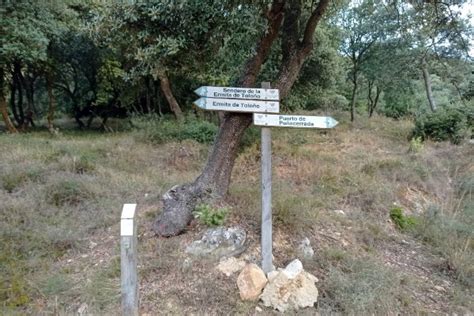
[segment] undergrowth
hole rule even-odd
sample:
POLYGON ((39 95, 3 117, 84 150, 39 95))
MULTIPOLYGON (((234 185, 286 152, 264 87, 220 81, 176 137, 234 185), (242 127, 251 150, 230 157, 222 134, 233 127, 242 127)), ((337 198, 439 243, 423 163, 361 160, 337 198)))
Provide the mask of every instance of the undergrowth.
MULTIPOLYGON (((415 313, 413 294, 404 289, 403 280, 395 269, 389 269, 379 258, 386 244, 398 238, 417 238, 424 250, 445 259, 435 267, 425 267, 452 279, 456 292, 446 294, 447 308, 465 304, 468 309, 473 285, 473 231, 474 219, 472 199, 473 178, 469 177, 471 152, 467 146, 444 144, 406 142, 413 123, 404 120, 394 121, 376 117, 371 120, 361 119, 350 126, 346 117, 337 118, 342 123, 332 132, 277 129, 273 131, 274 225, 292 237, 301 234, 323 238, 314 243, 316 258, 305 263, 305 267, 318 275, 320 292, 319 309, 320 313, 366 314, 415 313), (400 229, 396 230, 387 222, 388 214, 400 229), (399 211, 386 208, 394 203, 401 206, 399 211)), ((136 202, 140 205, 157 205, 160 195, 176 184, 190 182, 200 173, 217 127, 191 118, 182 126, 166 119, 140 122, 136 118, 134 131, 113 134, 65 132, 55 138, 41 132, 24 135, 0 135, 0 141, 5 148, 0 154, 0 314, 75 314, 82 302, 87 303, 89 313, 112 314, 117 313, 119 270, 116 258, 96 267, 95 258, 81 258, 90 253, 89 242, 98 236, 116 237, 122 203, 136 202), (69 258, 75 259, 70 266, 64 262, 69 258)), ((245 221, 245 227, 257 235, 260 222, 260 165, 259 128, 253 128, 248 131, 235 166, 228 203, 233 207, 228 221, 245 221)), ((166 274, 176 274, 191 284, 202 275, 181 272, 182 266, 176 267, 176 260, 182 259, 182 241, 170 239, 168 247, 160 240, 144 238, 141 256, 150 260, 142 274, 152 281, 166 267, 166 274), (172 254, 169 258, 157 254, 172 254)), ((222 225, 227 218, 224 211, 204 206, 199 211, 205 225, 222 225)), ((207 302, 211 311, 215 301, 234 302, 234 285, 221 294, 218 290, 207 302)), ((185 299, 196 311, 203 307, 201 297, 194 294, 185 299)), ((276 246, 274 255, 283 261, 289 258, 276 246)), ((230 285, 227 279, 219 278, 218 283, 230 285)), ((182 290, 170 285, 179 297, 182 290)), ((156 216, 156 208, 150 208, 151 217, 156 216)), ((236 303, 231 308, 234 313, 239 309, 236 303)))

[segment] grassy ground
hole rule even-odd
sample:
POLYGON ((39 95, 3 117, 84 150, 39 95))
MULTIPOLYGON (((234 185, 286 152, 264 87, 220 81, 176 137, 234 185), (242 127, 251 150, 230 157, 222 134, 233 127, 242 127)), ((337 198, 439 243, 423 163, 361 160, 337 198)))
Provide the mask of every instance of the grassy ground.
MULTIPOLYGON (((472 197, 474 182, 473 149, 471 144, 456 146, 446 143, 410 143, 407 139, 413 124, 407 121, 395 121, 383 118, 361 119, 353 125, 345 123, 345 116, 338 116, 342 123, 331 132, 279 129, 273 131, 274 212, 275 260, 277 266, 283 266, 297 256, 294 249, 301 239, 308 236, 315 250, 315 258, 303 261, 305 268, 319 278, 320 299, 318 309, 323 315, 335 312, 362 314, 413 313, 472 313, 474 208, 472 197), (390 218, 390 214, 396 208, 401 209, 404 226, 390 218)), ((151 236, 150 223, 160 210, 160 195, 173 185, 192 180, 199 172, 207 156, 209 144, 183 139, 190 135, 207 135, 212 128, 201 126, 181 133, 168 124, 165 130, 148 123, 143 130, 114 133, 64 131, 57 137, 41 131, 19 135, 0 135, 0 288, 0 314, 19 313, 87 313, 116 314, 119 309, 119 280, 120 274, 118 224, 122 203, 137 202, 139 215, 139 257, 141 308, 142 313, 185 314, 254 314, 256 304, 239 301, 235 275, 228 279, 214 270, 216 263, 187 259, 183 249, 190 241, 199 237, 205 227, 193 222, 186 234, 174 238, 162 239, 151 236)), ((235 167, 230 194, 226 202, 231 209, 227 224, 239 223, 247 230, 251 241, 246 257, 258 257, 260 205, 259 190, 260 169, 258 133, 254 131, 249 134, 235 167)), ((315 310, 306 310, 301 313, 312 314, 315 310)))

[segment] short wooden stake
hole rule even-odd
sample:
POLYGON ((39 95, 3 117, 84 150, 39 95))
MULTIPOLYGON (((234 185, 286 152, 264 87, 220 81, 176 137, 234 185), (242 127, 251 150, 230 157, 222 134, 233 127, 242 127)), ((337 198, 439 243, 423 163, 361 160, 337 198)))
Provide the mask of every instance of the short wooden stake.
MULTIPOLYGON (((261 159, 262 185, 261 183, 262 191, 262 210, 261 233, 261 244, 262 266, 262 270, 267 273, 273 270, 272 257, 272 207, 271 203, 272 197, 272 178, 271 155, 271 128, 267 127, 263 127, 261 130, 261 159)), ((267 89, 271 88, 269 82, 262 82, 262 88, 267 89)))
POLYGON ((121 233, 121 289, 122 311, 122 315, 126 316, 133 315, 133 316, 138 315, 138 287, 137 264, 137 227, 135 217, 136 204, 124 204, 122 212, 120 229, 121 233))

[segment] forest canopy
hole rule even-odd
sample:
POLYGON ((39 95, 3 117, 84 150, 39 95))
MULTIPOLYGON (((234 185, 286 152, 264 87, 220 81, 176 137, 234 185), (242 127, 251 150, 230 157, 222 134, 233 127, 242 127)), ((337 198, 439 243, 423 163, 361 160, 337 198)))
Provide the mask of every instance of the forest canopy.
MULTIPOLYGON (((71 116, 81 128, 91 123, 93 117, 101 117, 105 123, 108 117, 125 117, 134 114, 172 114, 180 121, 187 114, 196 114, 197 110, 192 106, 193 90, 201 85, 233 86, 238 83, 246 61, 255 51, 255 43, 265 30, 271 3, 267 1, 229 2, 217 5, 212 1, 156 1, 119 3, 99 1, 68 1, 41 2, 32 1, 3 1, 0 10, 1 47, 0 56, 2 115, 9 131, 26 130, 46 118, 49 129, 53 128, 55 117, 71 116)), ((353 120, 358 113, 371 116, 375 113, 397 118, 404 116, 416 117, 440 108, 471 108, 473 91, 472 48, 472 25, 468 17, 461 13, 471 6, 460 1, 450 5, 443 2, 406 1, 402 2, 366 0, 362 1, 338 1, 331 3, 313 37, 314 45, 293 87, 282 103, 288 112, 296 109, 321 110, 335 109, 349 111, 353 120)), ((278 64, 285 53, 282 43, 272 46, 258 76, 258 80, 274 81, 279 72, 278 64)), ((301 1, 301 24, 315 5, 315 1, 301 1)))

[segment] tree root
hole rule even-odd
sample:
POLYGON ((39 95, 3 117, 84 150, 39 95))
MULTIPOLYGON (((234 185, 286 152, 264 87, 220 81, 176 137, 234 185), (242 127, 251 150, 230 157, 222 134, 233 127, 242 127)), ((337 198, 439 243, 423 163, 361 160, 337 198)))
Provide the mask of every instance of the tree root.
POLYGON ((175 236, 183 232, 188 224, 192 221, 193 217, 192 211, 193 211, 198 203, 206 202, 210 200, 211 195, 209 190, 204 189, 194 184, 186 184, 179 186, 175 186, 165 193, 162 198, 163 202, 163 211, 154 222, 153 227, 153 231, 159 236, 168 237, 175 236))

